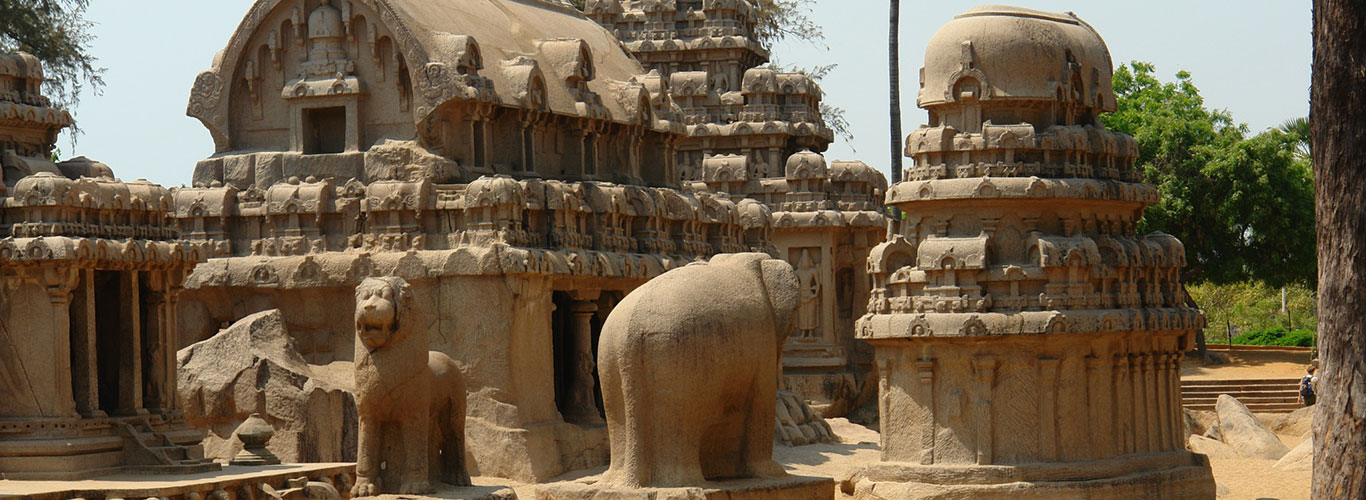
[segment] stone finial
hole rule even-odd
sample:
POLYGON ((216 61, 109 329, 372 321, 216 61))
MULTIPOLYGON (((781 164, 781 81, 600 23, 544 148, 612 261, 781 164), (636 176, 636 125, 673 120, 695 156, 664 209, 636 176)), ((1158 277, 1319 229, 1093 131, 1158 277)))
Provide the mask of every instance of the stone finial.
POLYGON ((274 436, 274 428, 257 413, 254 413, 237 428, 235 435, 244 445, 243 450, 236 455, 230 462, 231 465, 246 465, 251 466, 280 464, 280 460, 266 447, 267 442, 274 436))

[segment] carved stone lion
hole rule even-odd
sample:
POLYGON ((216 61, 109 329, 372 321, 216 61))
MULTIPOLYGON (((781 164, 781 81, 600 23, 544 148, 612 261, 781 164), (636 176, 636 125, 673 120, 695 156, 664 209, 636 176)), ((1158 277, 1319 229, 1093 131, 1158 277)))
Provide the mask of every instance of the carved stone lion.
POLYGON ((420 317, 409 285, 400 277, 366 278, 355 290, 355 397, 359 420, 357 480, 351 491, 354 496, 372 496, 382 493, 421 494, 434 492, 433 483, 442 482, 456 486, 468 486, 470 481, 465 464, 464 426, 466 395, 462 374, 455 362, 443 353, 429 351, 426 326, 420 317))

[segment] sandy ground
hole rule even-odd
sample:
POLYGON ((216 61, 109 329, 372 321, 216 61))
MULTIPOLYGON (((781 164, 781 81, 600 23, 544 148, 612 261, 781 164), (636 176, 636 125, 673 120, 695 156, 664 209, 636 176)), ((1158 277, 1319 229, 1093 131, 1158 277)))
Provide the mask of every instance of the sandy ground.
MULTIPOLYGON (((879 457, 879 434, 874 431, 841 418, 827 420, 843 442, 839 444, 822 444, 797 447, 775 447, 774 458, 792 474, 838 478, 845 477, 847 472, 862 465, 876 462, 879 457)), ((1290 472, 1273 469, 1274 460, 1240 459, 1212 460, 1212 467, 1217 484, 1224 486, 1224 494, 1218 500, 1309 500, 1310 472, 1290 472)), ((534 485, 514 484, 513 488, 521 499, 534 499, 534 485)), ((572 473, 557 479, 570 480, 603 472, 602 468, 572 473)), ((507 480, 476 478, 476 484, 492 485, 507 484, 507 480)), ((1281 436, 1289 448, 1299 444, 1301 437, 1281 436)), ((836 499, 849 499, 836 491, 836 499)))
POLYGON ((1182 362, 1181 379, 1194 380, 1251 379, 1292 378, 1298 379, 1303 376, 1310 360, 1310 353, 1306 351, 1298 352, 1276 351, 1215 351, 1210 352, 1229 357, 1229 363, 1217 365, 1203 365, 1197 358, 1189 356, 1182 362))

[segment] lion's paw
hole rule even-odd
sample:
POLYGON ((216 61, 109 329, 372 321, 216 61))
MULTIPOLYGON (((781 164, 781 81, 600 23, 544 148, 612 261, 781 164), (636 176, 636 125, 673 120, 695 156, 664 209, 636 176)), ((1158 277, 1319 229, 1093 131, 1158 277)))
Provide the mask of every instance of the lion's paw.
POLYGON ((410 481, 406 481, 400 486, 399 491, 400 494, 422 494, 431 493, 434 491, 427 480, 410 480, 410 481))
POLYGON ((773 460, 762 460, 755 463, 751 463, 749 467, 751 472, 755 477, 766 478, 777 478, 784 477, 788 475, 784 468, 773 460))
POLYGON ((353 497, 365 497, 376 496, 379 492, 377 487, 371 479, 360 477, 352 488, 351 491, 353 497))

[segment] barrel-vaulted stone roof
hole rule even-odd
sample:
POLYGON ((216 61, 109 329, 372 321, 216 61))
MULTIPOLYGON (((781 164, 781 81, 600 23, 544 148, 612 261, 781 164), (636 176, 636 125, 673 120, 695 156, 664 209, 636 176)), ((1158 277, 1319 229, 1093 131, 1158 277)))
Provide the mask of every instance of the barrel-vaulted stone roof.
MULTIPOLYGON (((365 28, 392 37, 409 70, 414 96, 411 118, 420 131, 427 125, 422 122, 443 103, 454 99, 487 100, 510 107, 542 107, 554 114, 589 117, 636 124, 667 130, 668 124, 654 122, 648 111, 649 94, 638 80, 646 72, 611 33, 562 2, 539 0, 350 0, 347 13, 370 24, 365 28), (529 78, 544 78, 544 104, 529 97, 529 78), (471 89, 466 71, 478 72, 476 81, 491 81, 492 97, 482 88, 471 89), (584 106, 582 93, 576 90, 580 81, 602 102, 584 106)), ((221 153, 228 145, 230 99, 239 98, 230 91, 244 60, 258 57, 258 44, 280 46, 289 35, 279 35, 282 20, 302 20, 317 3, 298 0, 258 0, 233 34, 227 47, 216 56, 211 69, 197 77, 187 113, 203 121, 213 135, 221 153)))

